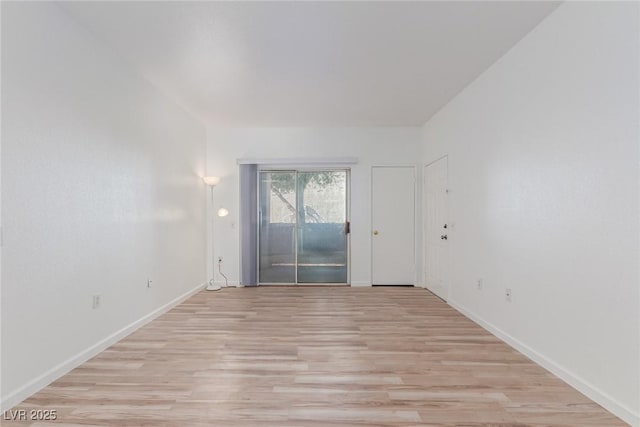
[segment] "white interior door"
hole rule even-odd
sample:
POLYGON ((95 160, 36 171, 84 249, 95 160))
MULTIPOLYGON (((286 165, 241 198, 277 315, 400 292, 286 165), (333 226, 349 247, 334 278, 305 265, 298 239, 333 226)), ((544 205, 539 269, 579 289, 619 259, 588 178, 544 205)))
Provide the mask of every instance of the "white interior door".
POLYGON ((446 280, 447 250, 449 225, 447 223, 447 158, 446 156, 425 167, 424 174, 425 183, 424 188, 425 241, 425 283, 428 289, 444 300, 448 300, 448 289, 446 280))
POLYGON ((415 167, 372 167, 372 285, 410 285, 415 283, 415 167))

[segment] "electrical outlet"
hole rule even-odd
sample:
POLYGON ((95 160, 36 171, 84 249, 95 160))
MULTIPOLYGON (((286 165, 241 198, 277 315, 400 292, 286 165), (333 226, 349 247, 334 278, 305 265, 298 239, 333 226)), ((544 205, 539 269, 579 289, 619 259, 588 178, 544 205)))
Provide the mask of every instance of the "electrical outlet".
POLYGON ((94 309, 98 309, 100 306, 100 295, 94 295, 93 297, 92 304, 92 308, 94 309))
POLYGON ((151 279, 147 279, 147 287, 150 288, 152 284, 153 283, 151 279))
POLYGON ((483 288, 483 279, 480 278, 479 280, 478 278, 476 284, 477 290, 482 290, 483 288))
POLYGON ((512 290, 509 288, 508 287, 505 291, 505 297, 506 301, 511 302, 512 298, 512 290))

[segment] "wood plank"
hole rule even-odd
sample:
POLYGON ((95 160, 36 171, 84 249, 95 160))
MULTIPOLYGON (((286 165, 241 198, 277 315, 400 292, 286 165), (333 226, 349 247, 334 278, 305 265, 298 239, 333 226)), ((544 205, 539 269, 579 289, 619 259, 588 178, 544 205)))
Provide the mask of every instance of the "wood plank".
POLYGON ((356 288, 342 287, 259 287, 208 292, 203 291, 83 364, 13 409, 56 409, 59 415, 57 421, 3 421, 2 426, 161 426, 374 426, 622 426, 627 425, 423 289, 399 287, 356 288))

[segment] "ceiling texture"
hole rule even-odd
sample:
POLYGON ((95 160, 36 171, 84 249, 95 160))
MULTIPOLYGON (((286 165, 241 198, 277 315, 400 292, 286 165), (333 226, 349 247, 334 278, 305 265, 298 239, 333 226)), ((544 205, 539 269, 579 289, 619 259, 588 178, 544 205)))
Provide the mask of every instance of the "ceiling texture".
POLYGON ((109 46, 159 89, 206 123, 213 126, 417 126, 423 124, 452 98, 498 59, 558 6, 559 2, 530 1, 328 2, 106 2, 64 2, 60 6, 80 24, 109 46))

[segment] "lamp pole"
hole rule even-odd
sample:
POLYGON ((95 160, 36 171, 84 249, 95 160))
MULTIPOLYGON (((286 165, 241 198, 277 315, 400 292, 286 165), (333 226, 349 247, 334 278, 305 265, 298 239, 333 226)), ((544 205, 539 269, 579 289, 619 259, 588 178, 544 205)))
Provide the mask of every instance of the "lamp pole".
POLYGON ((211 231, 211 252, 212 270, 212 274, 211 278, 208 283, 206 290, 211 291, 216 291, 222 288, 219 284, 215 284, 215 251, 214 228, 214 224, 215 216, 214 212, 215 208, 214 201, 214 196, 213 192, 216 185, 219 183, 220 179, 219 177, 212 176, 208 176, 203 178, 204 182, 209 186, 211 193, 210 223, 211 231))

